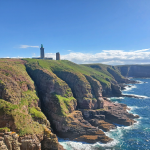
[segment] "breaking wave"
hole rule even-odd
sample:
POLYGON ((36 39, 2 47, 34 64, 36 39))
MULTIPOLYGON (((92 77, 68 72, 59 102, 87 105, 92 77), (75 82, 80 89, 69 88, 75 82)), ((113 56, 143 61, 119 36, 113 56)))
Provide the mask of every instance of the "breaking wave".
POLYGON ((137 88, 137 86, 135 85, 129 85, 125 86, 125 89, 121 91, 129 91, 135 88, 137 88))

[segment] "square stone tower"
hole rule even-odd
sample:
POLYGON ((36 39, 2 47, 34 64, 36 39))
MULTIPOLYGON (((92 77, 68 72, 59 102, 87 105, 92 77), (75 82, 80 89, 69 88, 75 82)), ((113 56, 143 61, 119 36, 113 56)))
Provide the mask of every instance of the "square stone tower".
POLYGON ((44 59, 45 55, 44 57, 44 51, 43 44, 41 44, 40 53, 40 58, 43 59, 44 59))
POLYGON ((56 54, 56 60, 60 60, 60 53, 58 51, 56 54))

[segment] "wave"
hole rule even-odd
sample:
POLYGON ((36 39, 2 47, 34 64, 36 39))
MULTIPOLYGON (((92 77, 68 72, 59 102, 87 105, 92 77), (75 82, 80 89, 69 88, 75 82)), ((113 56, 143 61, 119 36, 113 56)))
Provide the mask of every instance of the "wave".
POLYGON ((124 99, 124 97, 111 97, 110 100, 115 100, 120 99, 124 99))
POLYGON ((137 86, 135 85, 129 85, 125 86, 125 89, 121 91, 128 91, 134 89, 132 88, 137 88, 137 86))
POLYGON ((113 139, 113 141, 106 144, 100 143, 98 142, 92 145, 94 147, 102 147, 109 148, 113 147, 119 143, 119 141, 115 139, 113 139))
POLYGON ((62 139, 59 139, 59 143, 67 150, 94 150, 100 147, 110 148, 114 146, 118 143, 119 143, 118 141, 114 139, 113 141, 106 144, 98 142, 97 142, 94 144, 90 144, 82 142, 71 141, 67 141, 62 139))
MULTIPOLYGON (((140 80, 135 80, 139 83, 136 84, 140 84, 147 83, 149 82, 144 82, 140 80)), ((150 79, 150 78, 146 78, 146 79, 150 79)))
POLYGON ((145 99, 150 98, 150 97, 142 95, 131 94, 127 94, 125 95, 130 95, 140 98, 144 98, 145 99))
POLYGON ((65 148, 63 149, 70 150, 91 150, 92 144, 86 144, 82 142, 69 141, 61 139, 60 141, 60 139, 58 140, 60 144, 65 148))
POLYGON ((127 93, 123 93, 122 95, 127 97, 140 98, 145 99, 150 98, 150 97, 143 95, 131 94, 127 93))
POLYGON ((115 129, 113 129, 106 133, 106 135, 112 138, 115 138, 118 142, 120 138, 121 140, 121 137, 125 134, 122 132, 128 132, 126 131, 131 130, 139 127, 140 123, 139 119, 135 119, 137 122, 130 126, 117 126, 117 128, 115 129))
POLYGON ((139 80, 135 80, 139 83, 137 84, 143 84, 144 82, 139 80))
POLYGON ((132 111, 136 109, 143 109, 147 108, 147 106, 143 107, 133 106, 127 106, 130 110, 127 111, 132 111))

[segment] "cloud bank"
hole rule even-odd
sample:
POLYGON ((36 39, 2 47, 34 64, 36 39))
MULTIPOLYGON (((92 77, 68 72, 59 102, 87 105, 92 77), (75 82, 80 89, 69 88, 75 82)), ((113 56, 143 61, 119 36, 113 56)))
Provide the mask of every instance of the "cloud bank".
MULTIPOLYGON (((103 50, 102 52, 93 54, 91 53, 72 52, 69 52, 71 53, 65 55, 61 55, 61 59, 65 60, 69 60, 76 63, 81 64, 97 63, 101 63, 105 64, 114 65, 133 64, 150 64, 150 47, 149 49, 145 49, 133 51, 127 51, 129 52, 122 50, 103 50)), ((53 53, 48 53, 47 52, 46 57, 53 57, 51 58, 55 59, 55 54, 53 53)))
POLYGON ((25 45, 20 45, 19 49, 20 48, 30 48, 28 47, 35 48, 39 48, 39 46, 35 46, 25 45))

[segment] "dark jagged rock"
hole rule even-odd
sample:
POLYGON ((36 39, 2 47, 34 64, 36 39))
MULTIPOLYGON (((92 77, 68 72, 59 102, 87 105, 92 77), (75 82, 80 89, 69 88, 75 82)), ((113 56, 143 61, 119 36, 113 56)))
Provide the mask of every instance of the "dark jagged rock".
MULTIPOLYGON (((90 125, 96 126, 100 129, 101 129, 107 132, 108 131, 112 130, 110 129, 115 129, 116 128, 115 125, 109 123, 103 120, 106 120, 104 119, 89 119, 91 120, 87 120, 92 124, 90 125)), ((104 115, 103 114, 103 116, 104 116, 104 115)))
POLYGON ((97 100, 97 101, 93 109, 96 109, 103 108, 103 99, 102 94, 103 90, 102 89, 102 84, 101 86, 100 82, 93 78, 89 76, 86 76, 86 77, 90 84, 92 88, 93 93, 97 100))
POLYGON ((117 124, 128 126, 133 124, 134 123, 136 122, 133 119, 140 117, 138 115, 134 116, 134 115, 127 112, 127 106, 124 104, 115 104, 108 100, 104 100, 104 108, 99 110, 82 110, 83 115, 85 119, 89 121, 93 126, 96 126, 105 131, 109 131, 111 129, 115 128, 114 123, 117 124))
POLYGON ((80 141, 90 143, 92 143, 90 144, 95 143, 101 141, 103 143, 107 143, 112 141, 112 139, 106 136, 104 136, 104 134, 100 129, 99 131, 94 134, 96 135, 83 135, 79 137, 74 139, 76 141, 80 141))

